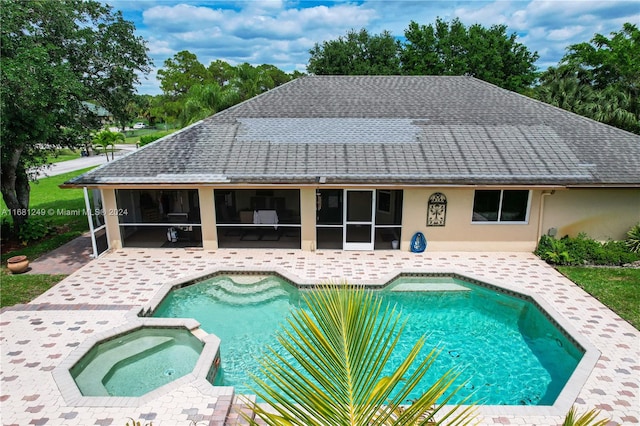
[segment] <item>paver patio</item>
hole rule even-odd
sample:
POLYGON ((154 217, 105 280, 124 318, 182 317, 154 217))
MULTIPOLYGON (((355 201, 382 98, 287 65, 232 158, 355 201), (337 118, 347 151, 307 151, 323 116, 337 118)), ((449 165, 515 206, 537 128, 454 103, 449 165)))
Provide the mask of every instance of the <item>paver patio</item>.
MULTIPOLYGON (((640 417, 640 332, 534 255, 527 253, 411 253, 396 251, 354 252, 330 251, 307 252, 292 250, 166 250, 122 249, 94 260, 30 303, 3 309, 0 318, 1 365, 0 380, 1 419, 3 425, 125 425, 130 418, 159 425, 222 424, 231 401, 230 395, 206 384, 190 383, 178 387, 171 392, 133 408, 68 405, 51 373, 75 348, 88 338, 131 321, 132 315, 155 299, 166 283, 220 271, 276 271, 302 284, 346 280, 351 283, 384 284, 400 272, 453 273, 479 278, 490 283, 507 285, 537 294, 600 351, 601 355, 575 402, 580 412, 596 407, 615 424, 638 424, 640 417)), ((481 424, 557 425, 562 423, 562 416, 545 414, 544 407, 535 414, 523 407, 522 414, 501 412, 499 408, 482 410, 481 424)))

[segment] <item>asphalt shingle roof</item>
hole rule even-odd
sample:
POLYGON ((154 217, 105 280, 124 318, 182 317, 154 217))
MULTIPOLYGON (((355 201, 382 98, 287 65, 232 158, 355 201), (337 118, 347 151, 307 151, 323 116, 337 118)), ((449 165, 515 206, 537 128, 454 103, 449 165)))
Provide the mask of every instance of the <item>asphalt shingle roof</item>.
POLYGON ((325 177, 327 183, 452 184, 585 185, 640 186, 640 136, 596 122, 469 77, 405 76, 310 76, 298 79, 230 108, 69 182, 76 185, 176 183, 190 184, 223 183, 306 183, 325 177))

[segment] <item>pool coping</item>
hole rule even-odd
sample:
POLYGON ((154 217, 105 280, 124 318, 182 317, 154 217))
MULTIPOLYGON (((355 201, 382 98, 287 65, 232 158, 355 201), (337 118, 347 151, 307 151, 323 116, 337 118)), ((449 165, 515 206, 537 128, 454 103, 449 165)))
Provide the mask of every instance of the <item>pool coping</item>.
MULTIPOLYGON (((584 351, 582 358, 552 405, 476 405, 477 413, 486 416, 515 416, 519 415, 534 416, 564 416, 571 408, 597 363, 601 352, 549 303, 534 292, 503 283, 489 282, 486 277, 482 277, 466 272, 421 272, 416 270, 408 272, 391 273, 384 283, 368 281, 348 284, 375 289, 383 289, 396 279, 404 276, 415 277, 421 276, 428 277, 451 277, 467 281, 485 288, 496 290, 532 303, 574 344, 584 351)), ((166 282, 162 286, 152 299, 139 310, 137 315, 148 318, 172 290, 184 287, 221 275, 276 275, 299 289, 308 289, 317 288, 320 284, 314 283, 308 284, 295 282, 286 270, 275 270, 278 268, 258 268, 254 270, 225 268, 217 270, 210 270, 205 273, 195 274, 166 282)))

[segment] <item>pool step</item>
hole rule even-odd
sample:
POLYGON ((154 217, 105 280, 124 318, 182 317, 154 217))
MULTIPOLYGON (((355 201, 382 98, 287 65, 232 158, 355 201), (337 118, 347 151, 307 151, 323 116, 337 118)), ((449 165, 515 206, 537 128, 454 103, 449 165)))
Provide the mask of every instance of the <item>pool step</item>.
POLYGON ((208 290, 208 294, 217 300, 224 303, 232 305, 240 305, 255 304, 269 301, 284 297, 288 298, 289 294, 286 290, 282 288, 281 284, 275 281, 265 280, 255 284, 238 284, 230 280, 226 280, 218 282, 208 290))
POLYGON ((393 287, 390 291, 395 292, 414 292, 418 291, 423 292, 467 292, 471 291, 469 288, 455 283, 447 282, 424 283, 420 282, 407 282, 405 283, 401 283, 393 287))
POLYGON ((230 293, 241 294, 250 294, 265 291, 271 289, 279 289, 284 291, 280 282, 269 278, 266 278, 255 283, 245 284, 238 283, 230 279, 221 280, 216 282, 217 287, 224 289, 230 293))
POLYGON ((83 395, 98 396, 110 396, 103 384, 104 379, 115 365, 151 350, 155 350, 161 347, 170 345, 174 339, 173 337, 159 336, 144 336, 111 348, 97 355, 75 378, 76 383, 78 387, 83 395))

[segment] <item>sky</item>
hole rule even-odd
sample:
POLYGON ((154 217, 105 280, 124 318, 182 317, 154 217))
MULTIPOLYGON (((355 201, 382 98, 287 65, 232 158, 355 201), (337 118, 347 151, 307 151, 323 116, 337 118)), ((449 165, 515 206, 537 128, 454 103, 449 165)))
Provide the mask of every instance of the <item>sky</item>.
POLYGON ((271 64, 287 72, 297 70, 305 72, 310 50, 316 43, 336 39, 351 30, 367 29, 370 34, 379 34, 386 30, 401 40, 411 20, 423 25, 433 24, 438 16, 447 21, 458 18, 467 26, 477 23, 487 27, 497 24, 507 25, 507 34, 517 33, 519 42, 540 56, 535 65, 541 70, 557 64, 569 45, 589 41, 597 33, 608 36, 612 31, 620 31, 624 22, 640 23, 640 0, 627 1, 607 0, 431 0, 379 0, 325 1, 286 0, 189 1, 185 0, 115 0, 106 2, 123 13, 124 18, 136 24, 136 34, 144 38, 154 63, 153 71, 142 79, 137 93, 154 95, 162 93, 156 75, 166 59, 173 57, 178 51, 187 50, 197 55, 199 61, 206 66, 219 59, 234 65, 247 62, 253 65, 271 64))

